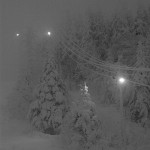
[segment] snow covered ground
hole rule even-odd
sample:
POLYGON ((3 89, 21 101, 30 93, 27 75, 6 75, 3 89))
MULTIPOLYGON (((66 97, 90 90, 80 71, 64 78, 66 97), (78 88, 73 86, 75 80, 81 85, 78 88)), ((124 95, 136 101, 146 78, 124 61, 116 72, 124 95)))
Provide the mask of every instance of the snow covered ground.
MULTIPOLYGON (((43 134, 33 130, 27 120, 12 119, 8 118, 0 112, 0 130, 1 128, 0 137, 0 150, 65 150, 65 149, 62 144, 60 136, 48 135, 43 134)), ((119 121, 120 123, 120 116, 119 111, 118 111, 113 107, 106 107, 98 105, 96 105, 96 108, 97 114, 102 122, 103 122, 103 133, 107 134, 107 136, 110 135, 110 136, 117 133, 119 128, 120 128, 119 121)), ((132 133, 129 131, 132 131, 134 135, 134 143, 136 140, 136 143, 129 146, 127 150, 150 150, 150 142, 149 144, 150 138, 150 132, 148 129, 146 132, 141 128, 130 123, 127 123, 127 127, 128 133, 132 133)), ((3 98, 1 97, 1 104, 5 100, 7 93, 11 93, 8 90, 5 94, 2 90, 1 92, 1 96, 3 92, 3 98)), ((10 88, 11 88, 11 84, 6 85, 10 88)), ((107 138, 108 142, 111 139, 107 138)), ((95 149, 98 150, 100 149, 95 149)), ((109 150, 111 149, 106 149, 109 150)), ((117 149, 112 149, 115 150, 117 149)))
MULTIPOLYGON (((10 118, 8 116, 1 112, 0 115, 0 150, 61 150, 63 149, 60 143, 60 137, 58 136, 53 136, 47 135, 34 131, 33 130, 27 120, 22 120, 10 118)), ((10 83, 5 83, 1 84, 0 95, 0 100, 1 110, 5 109, 7 108, 2 108, 7 100, 7 96, 11 93, 11 91, 14 86, 15 82, 8 82, 10 83)))
POLYGON ((11 138, 4 141, 3 142, 1 145, 0 150, 62 150, 63 148, 58 143, 58 138, 60 137, 56 136, 46 136, 43 134, 42 136, 40 133, 36 133, 31 136, 27 135, 22 135, 11 138))
POLYGON ((63 149, 60 141, 60 136, 48 135, 35 131, 34 131, 26 121, 18 120, 3 120, 1 128, 2 129, 0 142, 0 150, 61 150, 63 149))
MULTIPOLYGON (((131 140, 129 145, 128 143, 127 150, 150 150, 150 129, 147 129, 147 130, 141 127, 136 124, 126 120, 125 122, 125 126, 123 126, 127 129, 125 129, 126 137, 131 140)), ((109 141, 110 140, 108 135, 110 135, 110 137, 113 135, 117 134, 121 127, 120 124, 120 115, 119 110, 118 110, 113 106, 108 106, 96 105, 96 110, 98 117, 99 117, 103 124, 103 133, 107 135, 108 136, 107 140, 109 141)))
MULTIPOLYGON (((26 121, 18 120, 8 120, 5 118, 1 123, 2 129, 0 142, 0 150, 65 150, 65 149, 61 143, 61 138, 60 136, 48 135, 35 131, 34 131, 26 121)), ((99 108, 99 114, 101 118, 104 117, 105 119, 104 125, 106 125, 104 130, 107 131, 107 134, 111 133, 112 134, 116 132, 118 128, 119 127, 114 124, 107 121, 111 119, 113 120, 110 121, 115 122, 118 120, 117 114, 116 116, 114 112, 113 109, 107 109, 109 110, 103 108, 105 110, 103 110, 99 108), (116 120, 113 119, 115 119, 116 117, 116 120), (106 117, 107 115, 107 119, 106 117)), ((150 146, 149 143, 150 139, 145 138, 145 140, 142 140, 140 139, 144 137, 138 137, 139 141, 136 142, 141 142, 140 146, 137 145, 137 147, 131 146, 129 146, 127 150, 137 150, 150 150, 150 146)), ((135 130, 139 133, 136 135, 140 135, 143 136, 142 132, 144 131, 140 131, 140 128, 135 129, 135 126, 134 129, 135 130)))

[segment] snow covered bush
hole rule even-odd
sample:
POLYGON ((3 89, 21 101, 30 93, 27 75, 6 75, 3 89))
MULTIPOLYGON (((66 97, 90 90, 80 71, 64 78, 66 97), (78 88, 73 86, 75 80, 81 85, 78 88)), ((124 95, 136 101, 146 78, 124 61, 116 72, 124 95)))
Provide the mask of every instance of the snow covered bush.
POLYGON ((98 143, 98 142, 101 138, 101 123, 98 119, 95 113, 94 104, 91 100, 89 96, 90 96, 89 93, 83 94, 84 93, 82 90, 81 97, 72 101, 72 105, 70 107, 70 112, 68 113, 63 121, 63 130, 62 134, 64 142, 68 143, 65 145, 69 145, 69 149, 89 149, 93 147, 94 145, 98 143))
POLYGON ((28 117, 30 120, 33 126, 39 130, 45 133, 52 134, 58 134, 60 133, 62 121, 65 116, 65 115, 68 110, 65 87, 62 82, 58 75, 56 63, 55 63, 54 59, 52 59, 46 64, 43 75, 41 79, 40 84, 35 93, 35 97, 36 99, 31 105, 29 110, 28 117))

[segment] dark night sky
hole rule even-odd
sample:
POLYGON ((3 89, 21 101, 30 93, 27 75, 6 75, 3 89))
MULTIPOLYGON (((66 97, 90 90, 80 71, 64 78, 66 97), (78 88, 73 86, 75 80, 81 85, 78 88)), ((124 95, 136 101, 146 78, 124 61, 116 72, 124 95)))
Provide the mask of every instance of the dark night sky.
POLYGON ((0 5, 2 6, 1 12, 2 16, 1 17, 0 24, 2 31, 1 38, 2 36, 1 52, 1 73, 3 81, 11 81, 16 79, 16 74, 18 69, 19 63, 19 57, 18 40, 15 36, 16 32, 21 32, 26 29, 26 28, 31 26, 39 30, 40 32, 38 33, 43 34, 50 29, 54 33, 53 29, 58 29, 54 27, 57 27, 63 19, 66 13, 76 13, 78 12, 83 13, 87 8, 95 10, 101 9, 106 15, 111 14, 113 11, 120 10, 123 8, 129 8, 129 9, 134 11, 139 3, 139 1, 143 4, 147 4, 150 0, 94 0, 2 0, 0 5))

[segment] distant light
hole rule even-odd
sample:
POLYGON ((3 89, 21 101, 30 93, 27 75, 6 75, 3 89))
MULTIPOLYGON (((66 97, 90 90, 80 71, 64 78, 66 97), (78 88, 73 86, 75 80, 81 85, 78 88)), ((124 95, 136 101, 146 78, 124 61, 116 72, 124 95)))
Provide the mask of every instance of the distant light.
POLYGON ((19 34, 18 32, 16 35, 17 37, 21 35, 19 34))
POLYGON ((48 36, 52 35, 51 34, 51 32, 47 32, 48 36))
POLYGON ((118 80, 120 84, 124 84, 126 82, 125 78, 121 77, 120 76, 118 80))

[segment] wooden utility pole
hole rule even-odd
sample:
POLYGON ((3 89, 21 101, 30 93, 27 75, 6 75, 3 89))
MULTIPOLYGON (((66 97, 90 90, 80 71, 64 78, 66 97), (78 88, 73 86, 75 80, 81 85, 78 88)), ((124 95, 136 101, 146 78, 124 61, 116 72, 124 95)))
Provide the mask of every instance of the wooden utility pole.
POLYGON ((123 86, 121 85, 119 86, 120 92, 120 112, 121 126, 121 135, 123 143, 123 149, 126 150, 127 150, 126 141, 126 125, 124 115, 123 100, 123 86))

